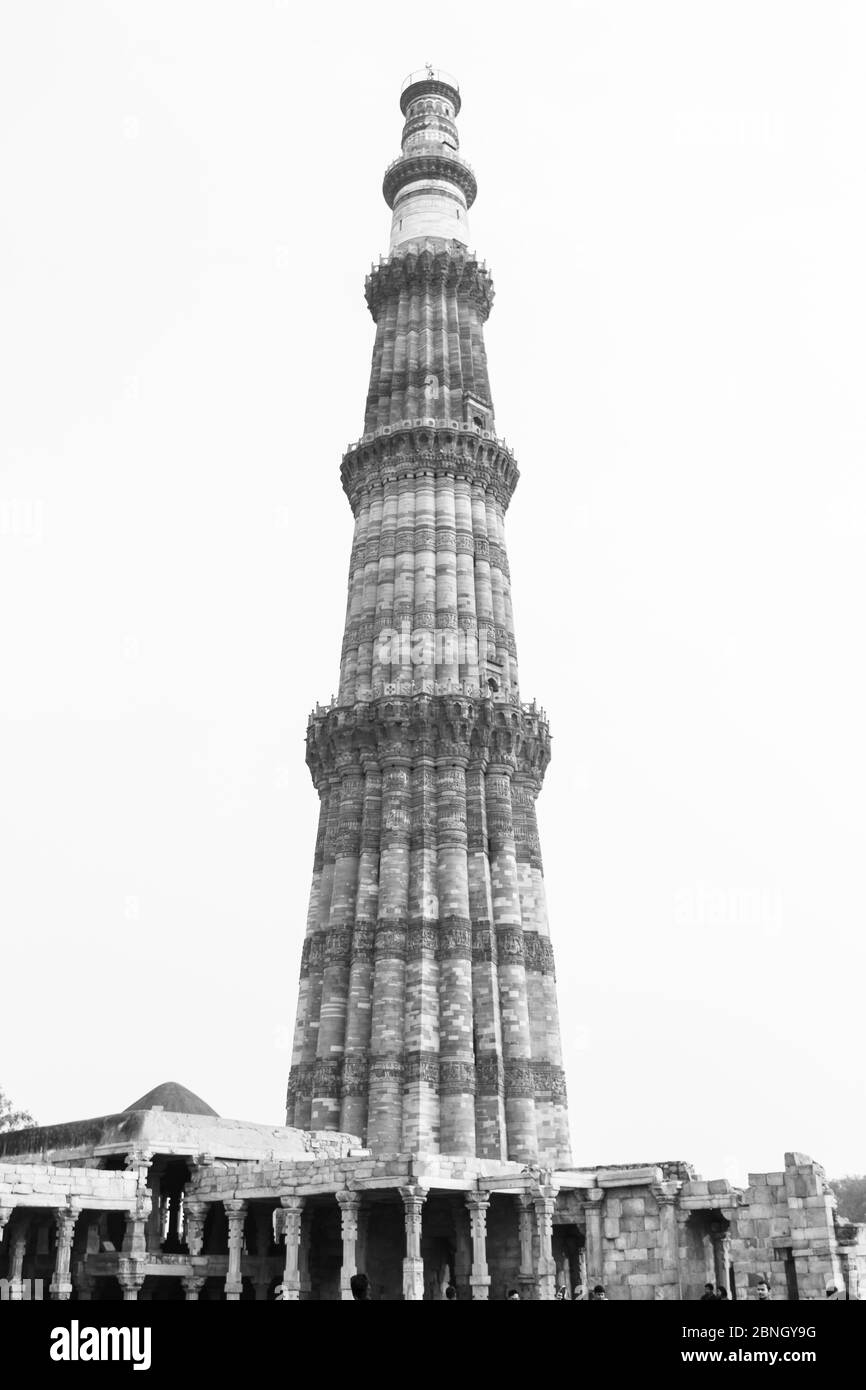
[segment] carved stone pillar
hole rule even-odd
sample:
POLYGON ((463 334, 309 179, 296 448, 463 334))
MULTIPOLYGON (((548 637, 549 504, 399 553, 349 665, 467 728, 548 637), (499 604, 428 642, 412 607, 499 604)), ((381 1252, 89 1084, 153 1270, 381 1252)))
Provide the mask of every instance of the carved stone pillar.
POLYGON ((520 1248, 520 1266, 518 1279, 522 1300, 530 1300, 537 1297, 537 1283, 533 1263, 533 1221, 534 1209, 532 1196, 528 1191, 518 1192, 515 1199, 517 1207, 520 1248))
POLYGON ((857 1252, 858 1227, 852 1223, 837 1226, 836 1231, 838 1256, 841 1270, 843 1288, 845 1300, 860 1301, 860 1271, 857 1252))
POLYGON ((5 1229, 8 1223, 14 1209, 12 1205, 6 1204, 0 1204, 0 1246, 2 1244, 5 1229))
MULTIPOLYGON (((653 1185, 652 1191, 657 1203, 660 1223, 660 1239, 659 1254, 662 1270, 662 1286, 668 1299, 681 1299, 679 1255, 679 1237, 676 1204, 679 1184, 674 1181, 653 1185)), ((728 1261, 726 1257, 722 1281, 728 1288, 728 1261)), ((716 1277, 719 1282, 719 1269, 716 1265, 716 1277)))
POLYGON ((490 1279, 486 1255, 486 1215, 490 1202, 489 1194, 480 1192, 467 1193, 465 1200, 469 1214, 472 1245, 472 1264, 470 1283, 473 1300, 485 1301, 489 1299, 490 1279))
POLYGON ((186 1301, 199 1301, 201 1291, 206 1281, 206 1275, 202 1273, 183 1277, 181 1281, 184 1289, 186 1301))
POLYGON ((55 1269, 50 1285, 50 1296, 57 1300, 66 1300, 70 1298, 72 1290, 72 1284, 70 1276, 70 1265, 72 1244, 74 1232, 80 1209, 77 1204, 70 1204, 70 1207, 59 1209, 55 1214, 57 1239, 55 1269))
POLYGON ((497 945, 508 1158, 525 1162, 535 1160, 538 1150, 535 1114, 531 1043, 526 983, 524 942, 518 881, 511 790, 513 758, 498 754, 498 762, 491 759, 486 776, 486 802, 491 874, 493 913, 497 945))
POLYGON ((604 1198, 604 1189, 590 1189, 584 1203, 584 1208, 586 1219, 586 1276, 588 1293, 597 1283, 603 1283, 604 1271, 604 1259, 602 1229, 602 1209, 604 1198))
MULTIPOLYGON (((136 1194, 134 1207, 128 1212, 122 1247, 123 1253, 139 1257, 145 1254, 148 1247, 147 1230, 153 1207, 151 1192, 147 1183, 148 1170, 152 1161, 152 1152, 135 1147, 125 1158, 125 1167, 136 1174, 136 1194)), ((159 1240, 155 1248, 159 1248, 159 1240)))
POLYGON ((208 1212, 208 1205, 205 1201, 194 1198, 187 1198, 185 1204, 186 1228, 186 1242, 190 1256, 197 1257, 202 1254, 203 1245, 204 1227, 208 1212))
POLYGON ((305 1198, 293 1195, 282 1195, 280 1200, 283 1211, 283 1226, 285 1238, 285 1263, 283 1277, 283 1301, 300 1301, 301 1280, 299 1261, 302 1216, 305 1198))
POLYGON ((403 1292, 404 1300, 422 1300, 424 1292, 423 1265, 421 1254, 422 1209, 427 1195, 426 1190, 417 1186, 399 1188, 403 1200, 406 1238, 406 1252, 403 1264, 403 1292))
POLYGON ((225 1292, 227 1301, 239 1301, 242 1290, 241 1260, 243 1249, 244 1227, 247 1210, 247 1202, 239 1199, 231 1199, 223 1202, 228 1220, 228 1268, 225 1283, 225 1292))
POLYGON ((134 1256, 122 1256, 119 1262, 117 1277, 122 1290, 124 1301, 137 1301, 145 1278, 142 1258, 134 1256))
POLYGON ((343 1253, 340 1284, 342 1301, 352 1301, 351 1278, 357 1271, 357 1258, 356 1251, 358 1235, 358 1216, 361 1198, 359 1193, 346 1190, 335 1195, 340 1207, 343 1253))
POLYGON ((552 1252, 552 1239, 553 1217, 555 1206, 555 1189, 546 1185, 543 1190, 533 1195, 533 1204, 535 1208, 539 1247, 538 1260, 538 1281, 539 1299, 546 1300, 554 1300, 556 1288, 556 1267, 552 1252))
POLYGON ((712 1223, 710 1235, 711 1236, 714 1272, 714 1280, 717 1290, 723 1288, 729 1293, 730 1239, 727 1228, 718 1223, 712 1223))
POLYGON ((19 1301, 25 1298, 25 1290, 23 1282, 23 1269, 32 1216, 26 1212, 22 1212, 17 1219, 10 1238, 11 1246, 8 1275, 11 1301, 19 1301))

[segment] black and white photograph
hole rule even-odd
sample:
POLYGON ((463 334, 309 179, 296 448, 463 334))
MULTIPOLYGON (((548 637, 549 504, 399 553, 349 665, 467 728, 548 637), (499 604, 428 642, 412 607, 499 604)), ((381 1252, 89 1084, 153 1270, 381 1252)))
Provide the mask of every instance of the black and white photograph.
POLYGON ((230 1372, 239 1338, 277 1352, 309 1314, 158 1310, 157 1302, 572 1301, 654 1305, 582 1316, 553 1344, 664 1375, 716 1363, 855 1365, 864 1325, 818 1305, 866 1300, 866 1138, 862 993, 866 963, 866 393, 866 9, 850 0, 565 0, 303 5, 289 0, 6 0, 0 27, 0 1329, 25 1364, 62 1377, 107 1362, 163 1380, 172 1367, 230 1372))

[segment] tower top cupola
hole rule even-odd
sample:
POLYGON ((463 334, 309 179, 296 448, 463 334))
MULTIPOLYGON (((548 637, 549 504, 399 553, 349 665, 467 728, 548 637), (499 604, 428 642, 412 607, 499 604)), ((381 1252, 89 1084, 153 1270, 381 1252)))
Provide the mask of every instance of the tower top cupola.
POLYGON ((402 137, 402 153, 386 170, 382 192, 393 213, 390 250, 407 242, 433 237, 469 245, 468 211, 475 199, 477 188, 475 177, 469 165, 460 155, 456 118, 462 104, 456 79, 442 70, 428 66, 406 77, 401 91, 400 104, 405 120, 402 137))

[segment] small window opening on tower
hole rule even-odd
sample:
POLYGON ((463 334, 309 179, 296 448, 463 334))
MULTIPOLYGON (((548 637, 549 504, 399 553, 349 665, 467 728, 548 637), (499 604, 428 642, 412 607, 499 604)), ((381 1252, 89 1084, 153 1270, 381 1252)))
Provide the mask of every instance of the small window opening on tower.
POLYGON ((485 426, 485 423, 481 416, 477 415, 473 415, 473 424, 477 427, 483 430, 485 426))

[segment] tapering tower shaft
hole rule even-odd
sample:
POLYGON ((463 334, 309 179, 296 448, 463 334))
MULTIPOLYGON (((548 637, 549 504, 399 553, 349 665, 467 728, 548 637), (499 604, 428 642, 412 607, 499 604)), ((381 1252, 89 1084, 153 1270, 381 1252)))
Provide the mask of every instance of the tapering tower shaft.
POLYGON ((496 431, 482 331, 494 297, 490 275, 469 249, 467 215, 476 193, 475 175, 458 153, 459 90, 453 78, 430 69, 407 80, 402 93, 403 153, 386 171, 383 192, 393 212, 390 253, 367 277, 366 299, 377 327, 362 439, 344 455, 341 478, 355 518, 338 697, 310 717, 306 756, 320 799, 320 817, 287 1102, 287 1124, 360 1133, 377 1152, 439 1152, 566 1164, 569 1142, 556 997, 535 806, 549 757, 549 731, 543 711, 521 702, 504 522, 519 470, 496 431))

